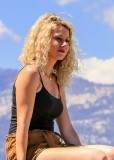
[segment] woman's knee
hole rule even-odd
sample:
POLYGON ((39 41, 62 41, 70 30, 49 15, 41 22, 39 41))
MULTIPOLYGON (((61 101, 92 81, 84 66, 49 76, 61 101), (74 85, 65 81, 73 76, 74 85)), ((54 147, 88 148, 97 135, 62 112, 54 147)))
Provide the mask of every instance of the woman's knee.
POLYGON ((90 151, 91 157, 90 159, 93 160, 108 160, 107 155, 102 151, 97 149, 93 149, 90 151))
POLYGON ((107 155, 109 160, 114 160, 114 147, 109 147, 111 148, 107 149, 107 155))

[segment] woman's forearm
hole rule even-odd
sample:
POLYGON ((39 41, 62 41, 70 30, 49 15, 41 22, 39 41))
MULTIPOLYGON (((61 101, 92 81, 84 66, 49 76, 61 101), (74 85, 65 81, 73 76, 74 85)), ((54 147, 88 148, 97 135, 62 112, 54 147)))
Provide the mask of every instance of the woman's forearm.
POLYGON ((80 140, 75 130, 74 129, 73 127, 72 129, 70 129, 64 132, 62 135, 66 143, 75 145, 76 146, 80 146, 81 144, 80 140))
POLYGON ((26 125, 21 124, 23 125, 19 125, 17 128, 16 135, 16 150, 17 160, 26 160, 26 153, 27 149, 28 137, 28 131, 25 126, 26 125))

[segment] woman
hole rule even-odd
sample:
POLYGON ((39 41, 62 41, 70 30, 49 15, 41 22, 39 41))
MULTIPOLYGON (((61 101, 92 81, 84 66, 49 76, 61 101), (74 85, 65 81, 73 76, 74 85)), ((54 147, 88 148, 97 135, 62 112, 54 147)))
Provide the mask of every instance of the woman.
POLYGON ((7 160, 74 160, 114 160, 114 148, 110 146, 83 146, 80 141, 78 136, 73 127, 70 121, 65 100, 65 94, 64 90, 66 86, 68 86, 69 82, 72 72, 78 70, 78 64, 74 54, 79 54, 78 47, 74 43, 73 31, 73 27, 70 23, 63 20, 58 16, 52 13, 50 14, 46 14, 39 18, 39 20, 34 24, 29 33, 26 39, 23 51, 20 57, 21 62, 26 65, 21 69, 18 75, 14 84, 13 89, 13 97, 12 114, 10 127, 9 131, 9 135, 6 136, 6 152, 7 160), (54 133, 53 120, 56 119, 61 135, 54 133), (76 50, 73 48, 76 47, 76 50))

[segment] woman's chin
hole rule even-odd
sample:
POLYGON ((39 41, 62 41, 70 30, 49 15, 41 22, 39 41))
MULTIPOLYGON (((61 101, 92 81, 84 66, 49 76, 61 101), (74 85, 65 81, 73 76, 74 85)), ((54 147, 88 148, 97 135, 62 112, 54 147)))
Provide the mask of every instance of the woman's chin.
POLYGON ((64 59, 66 55, 60 54, 57 56, 58 61, 59 60, 63 60, 64 59))
POLYGON ((60 61, 64 59, 64 57, 60 57, 56 60, 60 60, 60 61))

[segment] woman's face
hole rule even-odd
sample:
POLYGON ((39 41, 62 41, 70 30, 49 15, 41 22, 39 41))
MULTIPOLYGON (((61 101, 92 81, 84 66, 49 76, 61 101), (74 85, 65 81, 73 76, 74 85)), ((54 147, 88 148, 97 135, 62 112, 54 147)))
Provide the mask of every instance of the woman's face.
POLYGON ((69 43, 70 39, 69 34, 69 30, 63 26, 61 25, 62 26, 57 26, 52 32, 50 46, 48 54, 48 57, 50 57, 56 60, 62 60, 66 55, 69 49, 69 43))

